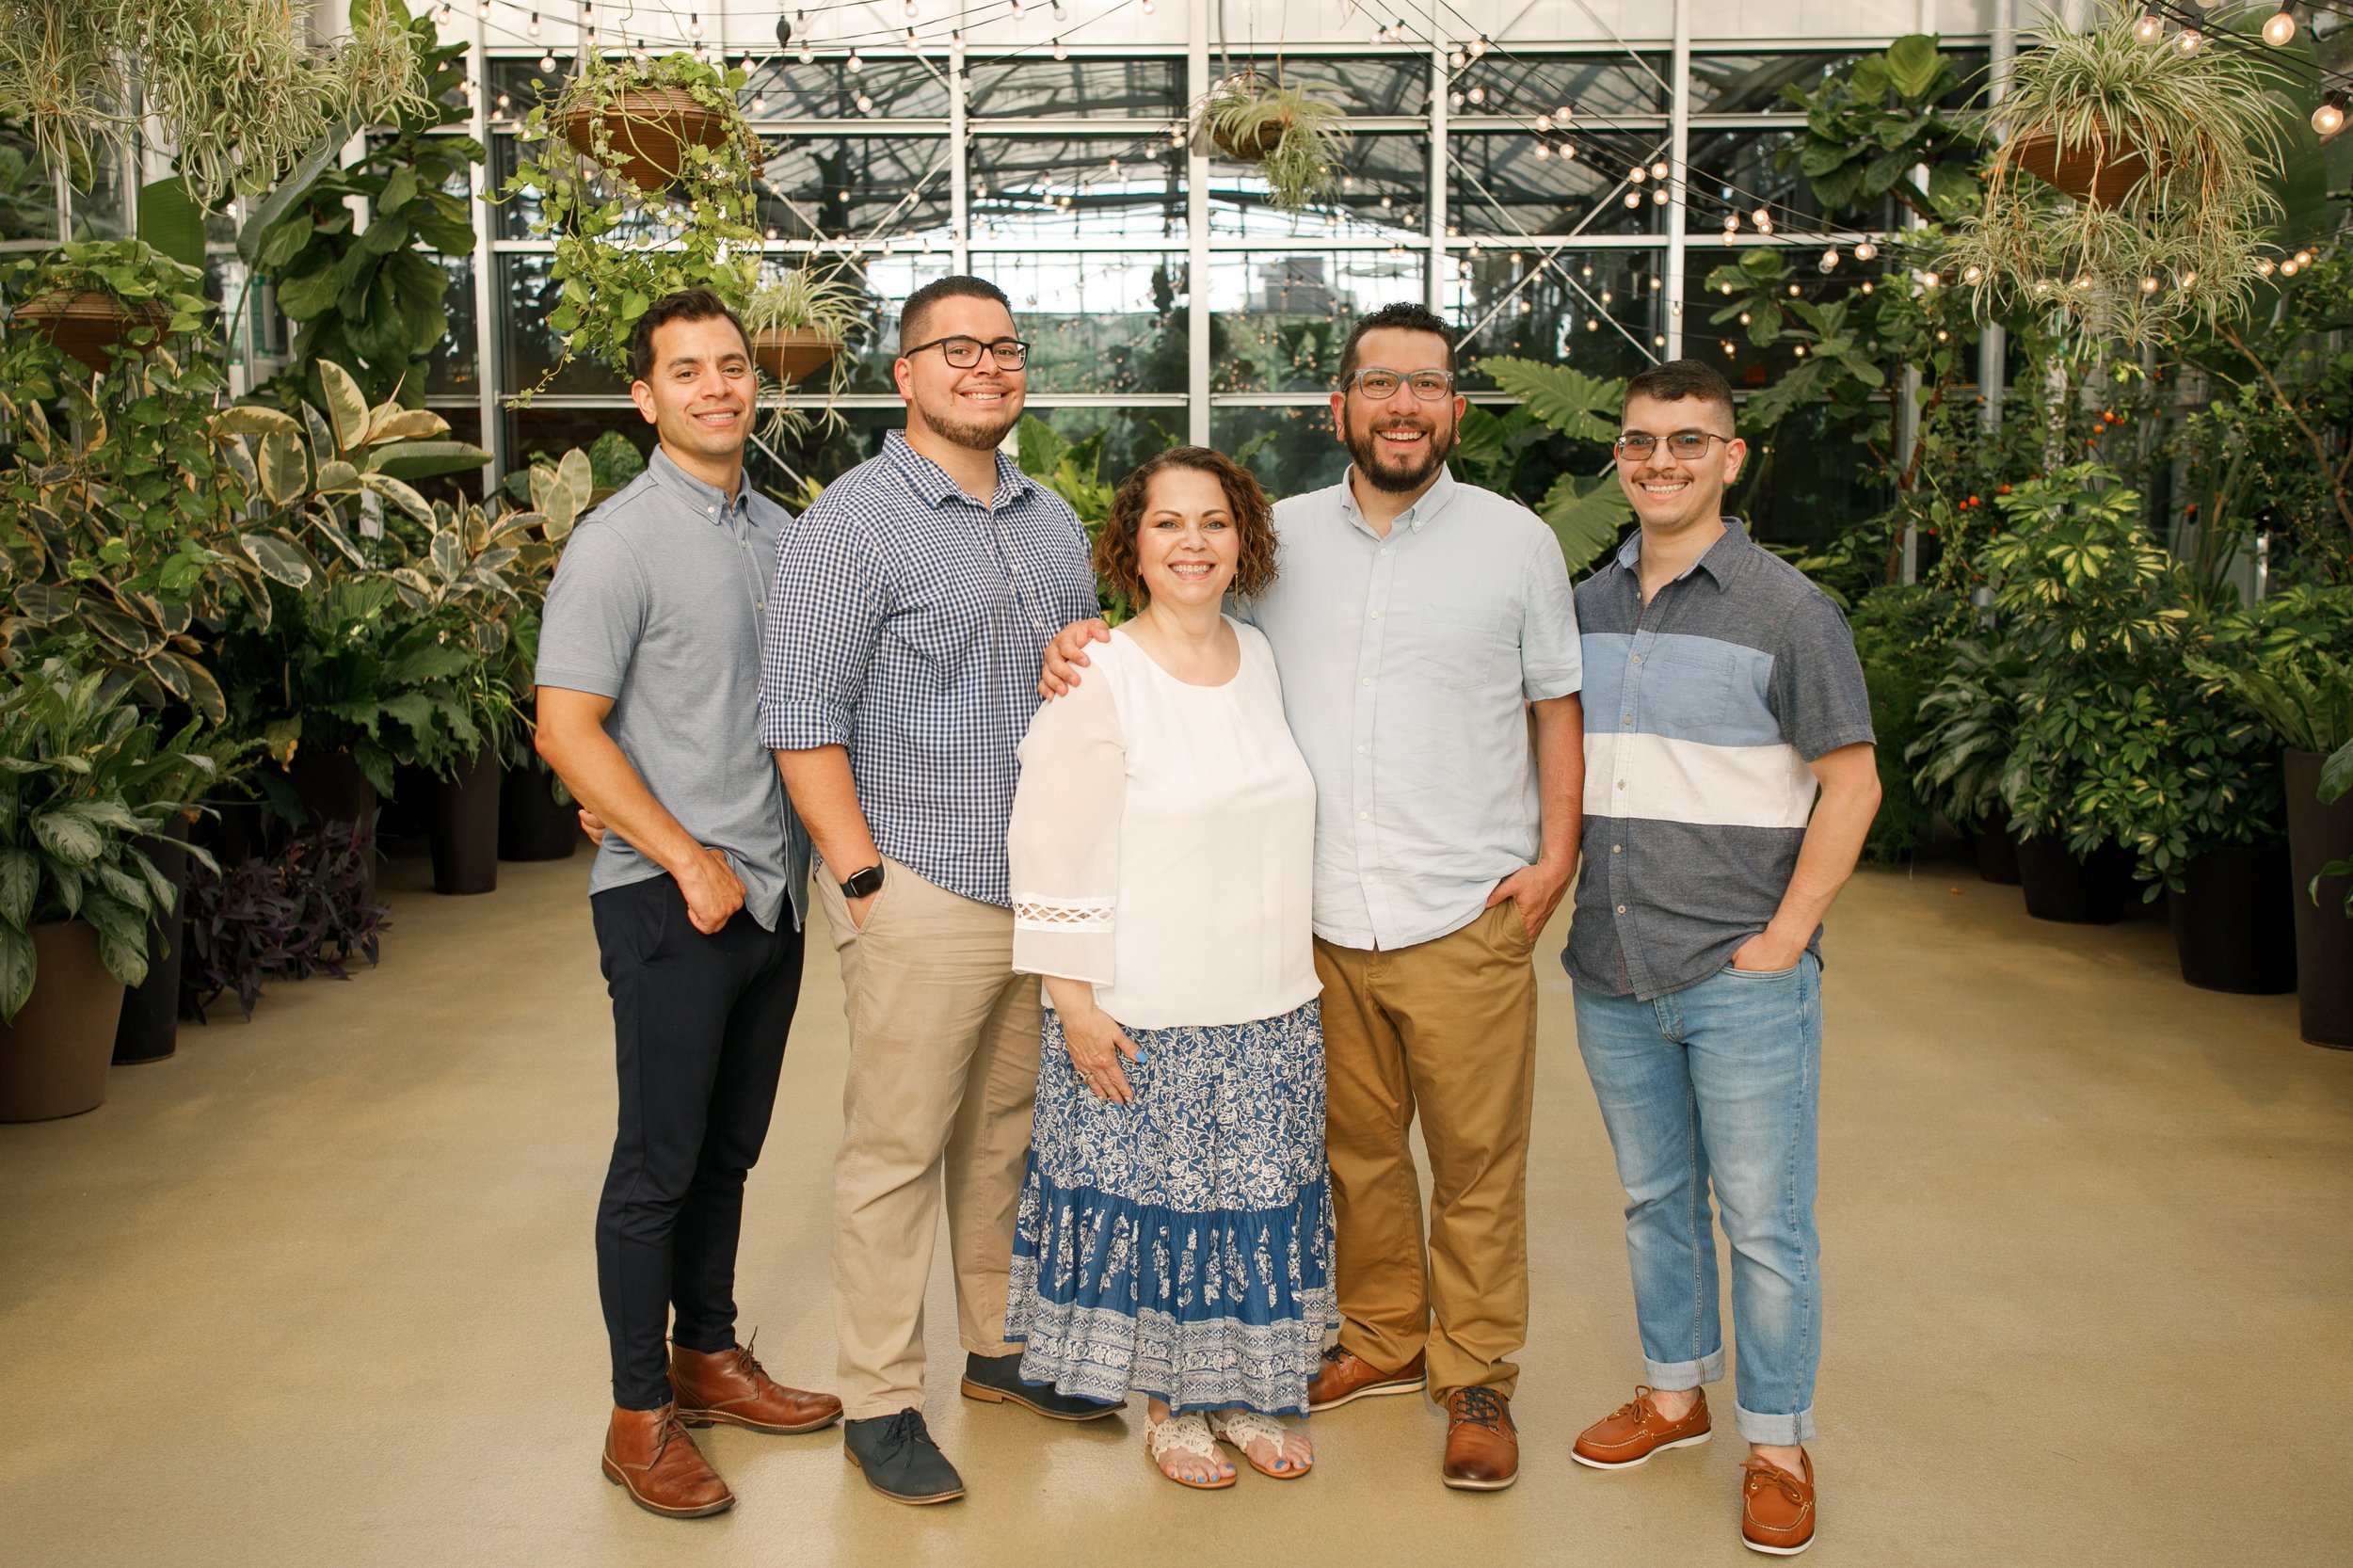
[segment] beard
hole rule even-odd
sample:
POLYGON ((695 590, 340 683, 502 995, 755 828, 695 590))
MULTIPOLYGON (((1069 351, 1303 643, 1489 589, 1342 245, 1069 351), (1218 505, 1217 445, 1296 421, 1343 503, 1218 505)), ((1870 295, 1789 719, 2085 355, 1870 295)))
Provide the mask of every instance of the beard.
POLYGON ((918 410, 927 426, 949 442, 972 451, 993 451, 1000 445, 1005 436, 1018 423, 1021 410, 1016 401, 1008 397, 1003 414, 993 420, 965 417, 952 413, 943 415, 921 409, 918 410))
POLYGON ((1359 472, 1377 488, 1391 493, 1410 493, 1421 488, 1438 472, 1459 438, 1456 428, 1439 429, 1433 422, 1384 417, 1368 425, 1361 434, 1352 426, 1344 443, 1359 472), (1395 457, 1377 438, 1380 429, 1426 429, 1428 436, 1423 456, 1408 469, 1395 466, 1395 457))

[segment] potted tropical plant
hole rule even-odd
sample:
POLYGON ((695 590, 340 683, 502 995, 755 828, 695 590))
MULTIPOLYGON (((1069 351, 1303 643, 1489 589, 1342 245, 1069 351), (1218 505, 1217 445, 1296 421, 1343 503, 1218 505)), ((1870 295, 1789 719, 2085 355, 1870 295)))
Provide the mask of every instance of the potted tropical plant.
POLYGON ((520 716, 505 749, 500 796, 497 855, 504 861, 539 861, 570 857, 581 839, 574 802, 567 788, 528 742, 536 722, 534 678, 541 613, 561 547, 574 524, 601 495, 610 493, 643 470, 643 459, 619 433, 608 430, 587 452, 569 451, 556 463, 535 463, 526 474, 519 474, 530 510, 543 520, 514 535, 521 553, 508 574, 520 601, 512 614, 505 678, 516 695, 520 716))
POLYGON ((177 899, 177 888, 139 847, 141 839, 173 838, 175 819, 217 770, 210 753, 194 744, 194 725, 166 742, 104 673, 51 658, 0 678, 0 1121, 41 1120, 80 1113, 103 1103, 125 990, 148 975, 150 917, 177 899))
POLYGON ((840 365, 842 351, 866 325, 867 296, 852 282, 844 280, 840 268, 823 274, 811 265, 766 271, 742 314, 760 370, 782 386, 805 380, 830 365, 840 365))
POLYGON ((168 339, 201 330, 211 308, 201 294, 202 277, 199 270, 163 255, 138 240, 74 242, 40 257, 18 263, 11 278, 12 324, 42 335, 95 374, 107 373, 119 349, 141 354, 168 339))
POLYGON ((631 330, 653 300, 686 288, 708 288, 741 313, 758 285, 761 237, 752 219, 764 157, 733 96, 744 79, 741 70, 719 71, 680 53, 640 65, 624 58, 592 60, 553 103, 532 108, 520 135, 528 151, 504 192, 509 198, 528 193, 536 202, 534 231, 554 238, 550 272, 561 299, 547 320, 567 348, 551 379, 575 356, 591 358, 626 376, 631 330), (656 90, 692 102, 696 116, 717 126, 707 136, 672 135, 687 129, 648 109, 642 117, 630 95, 656 90), (672 122, 668 153, 655 144, 653 124, 672 122), (584 152, 563 128, 586 126, 584 152), (664 235, 676 243, 624 243, 664 235), (666 198, 649 205, 648 189, 666 198), (626 135, 616 140, 616 120, 626 135))
POLYGON ((1205 138, 1225 157, 1257 165, 1275 207, 1293 214, 1336 187, 1339 177, 1338 158, 1351 139, 1343 111, 1307 87, 1245 71, 1225 78, 1214 87, 1195 114, 1194 136, 1205 138))
POLYGON ((2263 244, 2282 209, 2266 181, 2281 156, 2281 111, 2269 94, 2280 73, 2258 51, 2242 48, 2183 49, 2141 37, 2138 8, 2111 7, 2102 22, 2080 33, 2054 24, 2020 52, 2001 98, 1987 112, 1988 125, 2001 144, 1989 168, 1982 204, 1955 222, 1944 266, 1972 289, 1981 305, 2051 312, 2131 344, 2155 343, 2187 321, 2211 321, 2243 312, 2262 274, 2263 244))
POLYGON ((2013 807, 2002 790, 2019 723, 2018 702, 2028 670, 2025 660, 2004 638, 1959 638, 1945 648, 1943 670, 1921 698, 1917 710, 1920 733, 1904 751, 1919 798, 1970 838, 1981 878, 2000 886, 2020 883, 2018 841, 2009 827, 2013 807))

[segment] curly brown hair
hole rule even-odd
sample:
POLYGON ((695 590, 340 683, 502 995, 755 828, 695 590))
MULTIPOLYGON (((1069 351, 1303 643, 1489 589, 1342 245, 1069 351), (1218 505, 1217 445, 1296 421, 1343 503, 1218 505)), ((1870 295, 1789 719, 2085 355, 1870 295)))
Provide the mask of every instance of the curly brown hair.
POLYGON ((1099 583, 1139 608, 1149 600, 1139 567, 1137 541, 1151 479, 1169 469, 1184 468, 1209 473, 1219 481, 1239 534, 1240 554, 1231 590, 1245 597, 1260 593, 1275 580, 1276 544, 1270 503, 1251 472, 1222 453, 1203 446, 1184 445, 1170 448, 1144 461, 1121 483, 1094 550, 1093 565, 1099 583))

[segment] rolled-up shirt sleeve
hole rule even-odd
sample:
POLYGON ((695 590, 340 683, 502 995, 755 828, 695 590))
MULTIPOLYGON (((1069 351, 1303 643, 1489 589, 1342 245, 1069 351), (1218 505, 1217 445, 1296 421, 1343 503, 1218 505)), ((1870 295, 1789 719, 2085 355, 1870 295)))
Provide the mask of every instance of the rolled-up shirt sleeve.
POLYGON ((1549 529, 1539 523, 1525 574, 1526 595, 1521 632, 1522 696, 1530 702, 1547 700, 1577 693, 1582 687, 1582 651, 1573 590, 1562 552, 1549 529))
POLYGON ((1114 981, 1114 913, 1119 882, 1119 834, 1126 787, 1126 758, 1117 707, 1108 680, 1100 675, 1038 710, 1018 749, 1020 770, 1007 839, 1014 919, 1013 967, 1016 971, 1110 984, 1114 981))
POLYGON ((1875 742, 1867 687, 1849 626, 1835 604, 1817 589, 1806 593, 1782 628, 1774 647, 1774 660, 1766 696, 1787 742, 1808 764, 1843 746, 1875 742))
POLYGON ((588 521, 573 531, 564 548, 544 605, 534 673, 535 684, 617 699, 648 621, 649 596, 647 582, 631 546, 612 528, 588 521))
POLYGON ((888 606, 883 577, 869 558, 856 520, 825 506, 822 500, 792 526, 777 552, 776 575, 765 614, 758 720, 760 744, 773 750, 808 750, 850 744, 852 725, 888 606))

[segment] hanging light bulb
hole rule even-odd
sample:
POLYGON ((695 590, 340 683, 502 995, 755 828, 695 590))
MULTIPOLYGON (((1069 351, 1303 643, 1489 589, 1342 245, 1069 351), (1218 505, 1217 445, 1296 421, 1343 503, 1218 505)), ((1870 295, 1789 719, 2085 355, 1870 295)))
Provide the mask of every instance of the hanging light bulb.
POLYGON ((1981 268, 1974 264, 1963 269, 1962 276, 1964 282, 1974 285, 1979 282, 1983 276, 1981 268))
POLYGON ((1459 72, 1465 69, 1467 63, 1467 56, 1462 49, 1458 48, 1449 53, 1448 59, 1449 69, 1459 72))
POLYGON ((2184 271, 2180 276, 2177 280, 2180 287, 2185 290, 2193 286, 2197 280, 2199 274, 2193 269, 2184 271))
POLYGON ((1735 213, 1724 214, 1723 224, 1724 231, 1729 234, 1737 231, 1739 225, 1739 216, 1735 213))
POLYGON ((1564 104, 1554 110, 1554 119, 1556 123, 1564 129, 1570 125, 1574 117, 1574 109, 1572 105, 1564 104))
POLYGON ((1661 185, 1653 187, 1652 194, 1652 201, 1657 205, 1664 205, 1669 201, 1671 194, 1667 187, 1661 185))
POLYGON ((1866 279, 1860 283, 1860 292, 1868 296, 1874 292, 1874 284, 1870 280, 1866 279))
POLYGON ((476 8, 477 19, 488 19, 490 13, 489 0, 479 0, 476 8))
POLYGON ((1465 104, 1465 95, 1459 89, 1450 92, 1449 100, 1450 107, 1461 109, 1465 104))
POLYGON ((538 69, 543 72, 552 72, 556 69, 556 62, 552 54, 543 54, 538 62, 538 69))
POLYGON ((1877 255, 1877 246, 1867 239, 1857 244, 1854 248, 1854 257, 1860 262, 1868 262, 1877 255))
POLYGON ((1051 8, 1052 13, 1057 20, 1066 19, 1066 12, 1061 0, 1052 0, 1051 8))
POLYGON ((1058 37, 1053 42, 1051 53, 1053 58, 1057 61, 1065 61, 1068 57, 1068 50, 1058 37))
POLYGON ((1489 41, 1483 34, 1472 40, 1470 47, 1470 53, 1474 58, 1483 57, 1489 47, 1489 41))
POLYGON ((2299 269, 2299 264, 2293 257, 2281 263, 2279 269, 2282 276, 2293 277, 2299 269))
POLYGON ((815 57, 813 48, 809 43, 804 41, 797 53, 798 61, 804 65, 812 64, 815 57))
POLYGON ((1819 261, 1819 269, 1826 273, 1834 270, 1841 261, 1841 254, 1838 248, 1833 246, 1825 250, 1819 261))
POLYGON ((2186 28, 2175 38, 2175 47, 2185 56, 2194 55, 2203 46, 2204 35, 2197 28, 2186 28))
POLYGON ((2141 291, 2145 294, 2153 295, 2158 291, 2161 285, 2159 280, 2152 275, 2142 278, 2140 284, 2141 291))
POLYGON ((527 32, 530 37, 536 38, 540 36, 541 29, 539 15, 536 10, 530 13, 527 27, 527 32))
POLYGON ((1770 214, 1767 208, 1760 206, 1750 215, 1752 221, 1761 230, 1767 229, 1770 222, 1770 214))
POLYGON ((2257 263, 2257 269, 2260 275, 2268 278, 2275 269, 2275 264, 2270 258, 2264 258, 2257 263))
POLYGON ((699 40, 704 35, 698 13, 690 13, 690 23, 688 32, 689 39, 699 40))
POLYGON ((1924 288, 1932 290, 1940 286, 1941 279, 1937 272, 1931 270, 1921 274, 1921 280, 1924 288))
POLYGON ((2263 24, 2262 35, 2265 42, 2275 47, 2283 47, 2297 37, 2297 25, 2293 14, 2283 8, 2275 14, 2263 24))
POLYGON ((1641 200, 1640 191, 1629 190, 1625 194, 1624 204, 1629 209, 1639 208, 1641 200))
POLYGON ((844 67, 847 72, 855 73, 862 71, 864 62, 858 52, 854 48, 845 60, 844 67))
POLYGON ((909 19, 914 19, 920 16, 920 8, 919 0, 904 0, 903 8, 903 14, 909 19))
POLYGON ((1626 178, 1629 184, 1640 184, 1647 178, 1647 171, 1638 165, 1629 169, 1626 178))
POLYGON ((1475 104, 1481 104, 1484 103, 1485 97, 1485 90, 1483 87, 1475 85, 1469 89, 1468 94, 1469 101, 1475 104))
POLYGON ((872 101, 870 96, 864 93, 859 93, 856 100, 856 106, 861 114, 872 114, 873 106, 872 101))
POLYGON ((1140 8, 1144 15, 1152 15, 1156 10, 1156 0, 1140 0, 1140 8))
POLYGON ((2135 39, 2143 43, 2153 43, 2163 36, 2163 22, 2154 14, 2143 14, 2134 25, 2133 31, 2135 39))
POLYGON ((2324 136, 2332 136, 2343 128, 2347 119, 2344 93, 2331 91, 2311 116, 2311 123, 2315 132, 2324 136))
POLYGON ((453 17, 453 8, 446 2, 440 6, 436 13, 436 22, 438 26, 448 26, 453 17))
POLYGON ((1548 132, 1552 127, 1552 118, 1547 112, 1537 116, 1535 122, 1535 129, 1540 132, 1548 132))
POLYGON ((1731 358, 1735 353, 1734 344, 1729 340, 1723 340, 1721 345, 1726 356, 1731 358))
POLYGON ((1649 172, 1654 179, 1663 181, 1667 179, 1670 173, 1670 167, 1664 160, 1655 162, 1651 165, 1649 172))
POLYGON ((751 107, 755 114, 765 113, 767 103, 763 94, 756 94, 752 101, 751 107))
POLYGON ((1551 154, 1549 145, 1540 140, 1535 143, 1534 155, 1541 160, 1548 160, 1551 154))
POLYGON ((2308 249, 2300 248, 2295 254, 2294 260, 2299 267, 2309 265, 2313 259, 2312 253, 2308 249))

